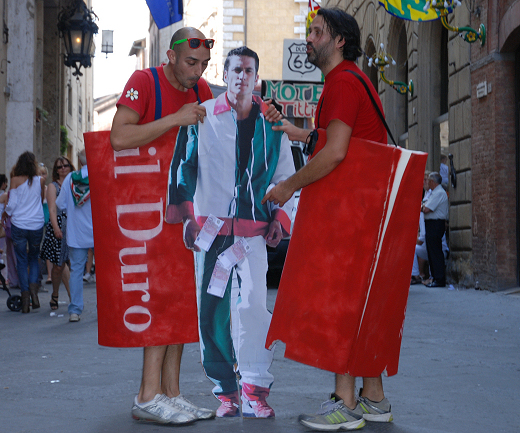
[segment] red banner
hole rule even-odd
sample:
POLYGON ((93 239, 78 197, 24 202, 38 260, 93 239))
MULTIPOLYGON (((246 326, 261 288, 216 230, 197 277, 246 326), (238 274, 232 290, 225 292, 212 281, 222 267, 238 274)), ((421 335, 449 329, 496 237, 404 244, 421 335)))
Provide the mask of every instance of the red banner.
MULTIPOLYGON (((278 339, 286 344, 285 356, 297 361, 341 374, 348 373, 354 376, 375 377, 386 371, 389 376, 397 373, 401 340, 419 221, 422 186, 427 154, 352 138, 347 155, 341 164, 327 176, 303 189, 267 339, 267 348, 278 339)), ((324 144, 321 136, 316 148, 317 153, 324 144)))
POLYGON ((89 171, 95 248, 98 321, 98 340, 100 345, 115 347, 138 347, 168 345, 198 341, 198 335, 193 258, 192 253, 185 248, 182 238, 182 224, 171 225, 164 222, 169 171, 174 149, 175 135, 166 134, 144 147, 116 152, 111 148, 109 131, 84 134, 89 171))

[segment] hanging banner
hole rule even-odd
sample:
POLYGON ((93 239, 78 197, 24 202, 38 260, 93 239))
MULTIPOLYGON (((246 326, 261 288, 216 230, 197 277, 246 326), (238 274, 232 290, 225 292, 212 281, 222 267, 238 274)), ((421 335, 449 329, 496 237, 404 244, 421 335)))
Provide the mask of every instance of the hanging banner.
MULTIPOLYGON (((296 361, 340 374, 348 373, 353 376, 376 377, 384 372, 391 376, 397 373, 401 340, 418 228, 423 179, 427 154, 359 139, 351 138, 346 158, 327 176, 303 188, 280 284, 271 324, 266 343, 266 348, 278 340, 286 343, 285 356, 296 361)), ((321 133, 314 155, 322 149, 325 141, 321 133)))
POLYGON ((296 118, 314 118, 316 113, 316 108, 324 85, 320 83, 297 83, 282 81, 274 81, 264 80, 262 83, 262 96, 274 99, 276 103, 282 107, 282 113, 285 117, 296 118))
POLYGON ((151 14, 158 28, 161 29, 173 24, 183 19, 183 0, 145 0, 148 6, 151 14))
POLYGON ((198 341, 198 337, 193 255, 184 245, 182 238, 182 224, 171 225, 164 222, 168 176, 175 140, 173 134, 166 134, 143 147, 115 152, 110 143, 110 131, 84 133, 84 137, 88 163, 91 195, 97 278, 98 341, 100 345, 114 347, 133 347, 156 346, 194 342, 198 341))
POLYGON ((320 5, 314 0, 309 0, 308 5, 308 12, 306 22, 306 34, 308 37, 310 26, 315 17, 316 17, 318 9, 320 9, 320 5))
POLYGON ((413 21, 429 21, 436 20, 440 18, 439 12, 435 9, 429 7, 430 2, 423 0, 380 0, 379 3, 392 15, 396 16, 398 18, 413 21), (428 7, 424 6, 428 3, 428 7))

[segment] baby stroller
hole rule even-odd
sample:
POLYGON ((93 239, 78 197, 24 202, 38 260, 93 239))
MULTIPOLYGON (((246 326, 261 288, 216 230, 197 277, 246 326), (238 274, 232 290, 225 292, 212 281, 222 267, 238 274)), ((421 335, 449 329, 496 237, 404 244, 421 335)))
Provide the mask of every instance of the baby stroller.
MULTIPOLYGON (((7 300, 7 305, 10 310, 16 312, 21 310, 22 306, 21 296, 17 295, 12 296, 6 284, 6 283, 5 279, 1 273, 0 274, 0 282, 2 285, 2 289, 6 291, 7 292, 9 296, 7 300)), ((5 268, 5 263, 4 265, 3 260, 0 259, 0 271, 5 268)))

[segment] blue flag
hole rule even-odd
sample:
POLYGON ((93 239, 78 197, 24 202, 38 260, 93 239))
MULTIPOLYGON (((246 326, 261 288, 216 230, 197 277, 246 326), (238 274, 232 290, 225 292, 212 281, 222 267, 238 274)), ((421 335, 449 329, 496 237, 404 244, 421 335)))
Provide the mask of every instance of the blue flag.
POLYGON ((183 16, 183 0, 145 0, 150 10, 152 16, 158 28, 161 29, 182 20, 183 16))

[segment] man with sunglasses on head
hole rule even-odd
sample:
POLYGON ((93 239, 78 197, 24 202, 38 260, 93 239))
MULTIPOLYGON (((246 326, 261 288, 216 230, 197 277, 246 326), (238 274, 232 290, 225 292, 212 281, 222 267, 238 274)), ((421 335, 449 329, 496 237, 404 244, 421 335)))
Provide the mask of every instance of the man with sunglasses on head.
POLYGON ((184 240, 186 247, 195 251, 195 259, 201 353, 203 366, 207 376, 215 385, 212 392, 222 402, 217 411, 218 418, 238 416, 240 404, 244 417, 271 418, 276 414, 266 401, 274 376, 269 372, 274 352, 264 348, 271 315, 266 306, 267 245, 274 247, 290 232, 290 220, 293 204, 291 199, 283 207, 259 203, 268 188, 293 174, 295 170, 289 140, 285 134, 273 130, 273 123, 269 122, 266 115, 267 105, 253 91, 258 79, 259 58, 255 52, 244 46, 230 51, 224 65, 224 80, 227 84, 227 91, 214 100, 203 103, 207 116, 204 122, 188 127, 188 141, 178 169, 172 172, 170 183, 176 185, 170 192, 166 221, 173 223, 183 221, 185 229, 184 240), (245 241, 250 250, 246 257, 230 265, 214 284, 213 275, 220 272, 219 254, 245 241), (222 220, 222 226, 208 250, 203 252, 195 243, 203 225, 212 215, 222 220), (237 281, 239 293, 237 300, 232 302, 233 281, 237 281), (218 295, 210 288, 219 285, 221 290, 218 295))
MULTIPOLYGON (((182 28, 173 35, 167 55, 168 63, 156 68, 136 71, 130 78, 118 103, 111 131, 111 144, 115 151, 136 148, 145 145, 166 133, 171 134, 173 143, 180 127, 202 122, 207 111, 197 100, 204 101, 213 98, 209 85, 201 77, 207 67, 214 41, 206 38, 201 32, 193 28, 182 28), (161 106, 159 115, 157 111, 155 94, 156 84, 159 84, 161 106)), ((143 370, 141 386, 132 408, 132 415, 134 419, 164 424, 189 424, 197 420, 214 418, 215 414, 212 410, 197 407, 180 394, 179 383, 179 375, 183 344, 144 348, 143 370)))

